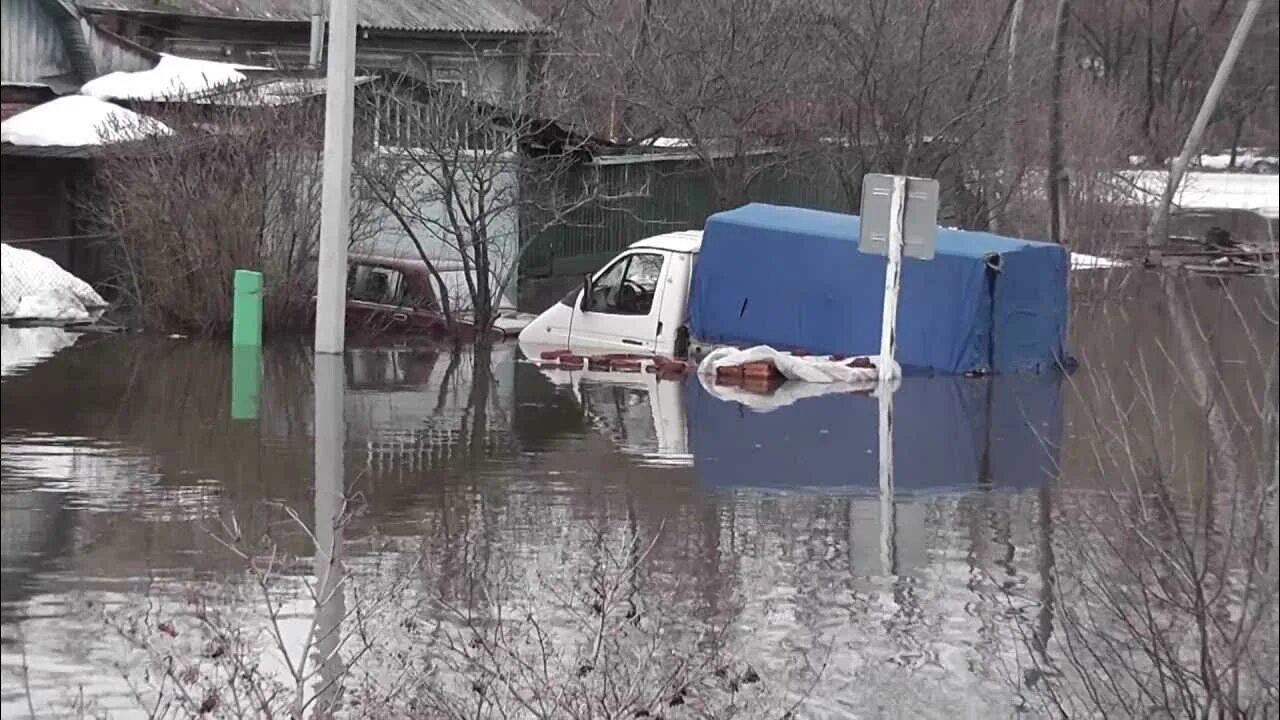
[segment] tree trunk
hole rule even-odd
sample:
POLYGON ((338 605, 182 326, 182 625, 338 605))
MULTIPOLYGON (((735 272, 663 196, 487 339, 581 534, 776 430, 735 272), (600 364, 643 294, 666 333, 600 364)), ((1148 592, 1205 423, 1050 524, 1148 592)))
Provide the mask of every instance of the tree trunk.
POLYGON ((1049 237, 1054 243, 1062 243, 1062 205, 1066 179, 1063 163, 1063 124, 1062 120, 1063 70, 1065 63, 1065 37, 1067 29, 1069 0, 1057 0, 1051 45, 1052 53, 1050 141, 1047 179, 1047 193, 1050 214, 1049 237))
POLYGON ((1238 160, 1238 153, 1240 140, 1245 122, 1247 118, 1247 114, 1242 111, 1237 115, 1233 124, 1233 130, 1229 164, 1228 168, 1234 170, 1238 160))
MULTIPOLYGON (((1001 229, 1001 216, 1013 192, 1012 181, 1015 175, 1013 158, 1014 136, 1014 127, 1018 119, 1006 112, 1004 123, 1001 153, 996 165, 998 169, 1005 176, 993 184, 994 189, 1003 191, 1003 196, 999 198, 999 206, 989 205, 997 199, 994 194, 989 197, 988 217, 991 231, 998 233, 1001 229)), ((1006 73, 1006 103, 1009 108, 1021 107, 1017 101, 1017 80, 1016 67, 1021 21, 1025 0, 1014 0, 1009 23, 1008 50, 1006 73)))

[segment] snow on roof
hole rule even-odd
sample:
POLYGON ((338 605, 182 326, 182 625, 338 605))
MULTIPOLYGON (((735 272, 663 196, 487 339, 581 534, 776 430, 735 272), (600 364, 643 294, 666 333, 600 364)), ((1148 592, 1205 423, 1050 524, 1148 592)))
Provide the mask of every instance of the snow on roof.
POLYGON ((108 100, 154 101, 192 99, 220 87, 246 82, 247 77, 239 70, 248 68, 226 63, 186 58, 164 54, 156 66, 149 70, 134 72, 115 72, 99 77, 84 84, 80 90, 81 94, 108 100))
MULTIPOLYGON (((418 32, 538 33, 542 31, 542 24, 538 17, 517 0, 363 0, 357 4, 358 26, 366 28, 418 32)), ((309 19, 310 3, 303 0, 168 0, 79 0, 80 7, 107 12, 142 13, 154 15, 187 16, 243 21, 304 23, 309 19)))
MULTIPOLYGON (((209 93, 193 100, 196 104, 238 107, 280 106, 295 103, 325 94, 328 88, 326 77, 316 78, 279 78, 251 85, 244 85, 209 93)), ((377 76, 356 76, 354 83, 357 87, 372 82, 377 76)))
POLYGON ((0 141, 20 146, 46 147, 50 146, 71 147, 95 146, 115 142, 136 140, 155 135, 170 135, 174 131, 159 121, 97 98, 80 95, 67 95, 19 113, 0 123, 0 141))

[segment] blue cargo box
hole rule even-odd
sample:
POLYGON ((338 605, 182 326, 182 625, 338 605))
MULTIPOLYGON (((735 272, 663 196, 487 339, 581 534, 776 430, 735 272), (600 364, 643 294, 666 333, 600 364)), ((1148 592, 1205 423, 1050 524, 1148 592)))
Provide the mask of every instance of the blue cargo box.
MULTIPOLYGON (((879 352, 886 258, 858 252, 860 220, 857 216, 791 207, 751 204, 708 218, 692 283, 689 314, 691 336, 703 343, 742 346, 765 344, 782 349, 803 349, 814 353, 875 354, 879 352)), ((1039 371, 1065 363, 1069 253, 1059 245, 1010 238, 983 232, 939 228, 934 260, 904 259, 898 317, 897 359, 904 371, 946 373, 1039 371)))

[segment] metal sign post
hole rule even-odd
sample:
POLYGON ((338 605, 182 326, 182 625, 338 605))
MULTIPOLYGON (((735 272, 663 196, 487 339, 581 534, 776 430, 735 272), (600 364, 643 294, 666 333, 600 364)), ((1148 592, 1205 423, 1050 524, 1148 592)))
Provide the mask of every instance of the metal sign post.
POLYGON ((900 368, 896 361, 896 324, 903 255, 925 260, 934 258, 937 232, 938 184, 936 180, 895 175, 869 174, 863 177, 859 246, 861 252, 887 256, 880 357, 877 365, 881 379, 900 377, 900 368))
POLYGON ((896 519, 893 446, 893 396, 901 376, 901 370, 896 360, 896 323, 901 284, 903 256, 927 260, 934 258, 937 232, 938 184, 936 180, 893 175, 867 174, 863 179, 859 248, 864 253, 885 255, 887 259, 883 302, 880 355, 877 362, 878 380, 880 482, 881 556, 886 575, 896 575, 896 519))

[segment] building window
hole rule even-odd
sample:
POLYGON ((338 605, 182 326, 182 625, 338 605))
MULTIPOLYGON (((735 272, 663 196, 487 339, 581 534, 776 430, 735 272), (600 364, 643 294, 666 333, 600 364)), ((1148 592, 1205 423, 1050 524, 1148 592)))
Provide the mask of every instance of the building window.
MULTIPOLYGON (((374 130, 377 146, 391 148, 439 148, 457 146, 468 150, 489 151, 500 149, 504 143, 510 144, 510 132, 490 122, 483 110, 474 108, 467 101, 460 101, 460 96, 441 93, 433 98, 423 100, 395 94, 379 94, 374 101, 374 130)), ((465 85, 460 80, 457 85, 465 90, 465 85)))

